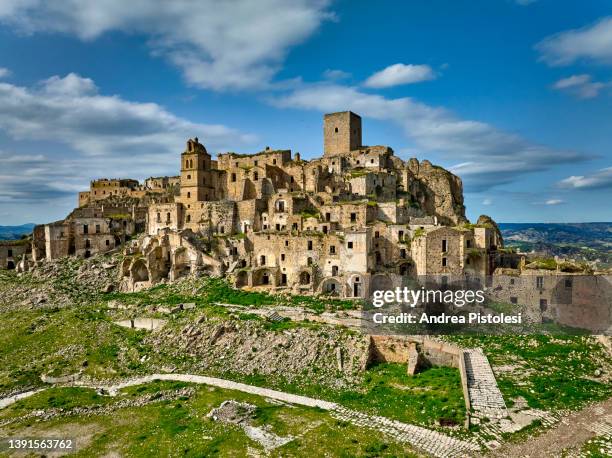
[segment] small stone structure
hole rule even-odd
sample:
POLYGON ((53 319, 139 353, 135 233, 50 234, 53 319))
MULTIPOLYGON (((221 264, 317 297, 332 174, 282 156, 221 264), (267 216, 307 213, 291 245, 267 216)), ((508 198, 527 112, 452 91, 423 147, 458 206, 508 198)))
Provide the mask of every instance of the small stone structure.
POLYGON ((10 270, 17 269, 21 260, 26 258, 31 249, 31 244, 29 240, 25 239, 24 240, 6 241, 0 241, 0 269, 6 269, 10 270))
POLYGON ((162 328, 166 324, 166 320, 151 318, 135 318, 125 320, 117 321, 114 323, 120 326, 132 329, 140 329, 153 331, 162 328))

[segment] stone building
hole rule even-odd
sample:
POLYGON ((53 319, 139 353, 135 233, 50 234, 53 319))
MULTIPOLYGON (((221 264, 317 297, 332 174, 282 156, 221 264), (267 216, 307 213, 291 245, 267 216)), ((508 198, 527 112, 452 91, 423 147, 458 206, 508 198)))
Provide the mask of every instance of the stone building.
POLYGON ((35 227, 32 238, 31 258, 33 262, 71 255, 87 257, 126 245, 126 257, 122 271, 122 285, 130 290, 200 271, 224 275, 238 286, 307 294, 324 294, 352 298, 365 298, 374 291, 403 285, 419 275, 473 277, 490 275, 501 259, 502 240, 496 225, 489 217, 482 217, 472 226, 465 217, 461 179, 451 173, 426 161, 398 159, 390 147, 362 145, 362 118, 351 112, 325 114, 323 121, 323 156, 308 161, 286 149, 267 148, 253 154, 221 153, 215 160, 197 138, 189 139, 180 157, 180 175, 173 177, 150 177, 143 184, 131 179, 100 179, 91 182, 90 190, 79 195, 79 206, 65 220, 35 227))
MULTIPOLYGON (((324 115, 324 157, 307 161, 287 150, 266 149, 254 154, 222 153, 214 160, 197 138, 189 140, 181 157, 180 194, 172 201, 148 205, 147 236, 168 239, 168 231, 200 239, 201 251, 211 259, 191 256, 195 264, 189 269, 179 269, 178 275, 196 268, 217 269, 233 280, 236 285, 307 294, 323 293, 343 297, 365 297, 375 290, 403 284, 409 277, 421 274, 489 274, 497 246, 501 246, 501 239, 489 244, 491 229, 482 225, 466 226, 461 180, 449 172, 426 161, 420 163, 415 159, 406 162, 396 157, 389 146, 363 146, 361 117, 349 111, 324 115)), ((165 279, 176 266, 173 244, 169 244, 162 271, 165 279)), ((158 259, 148 265, 145 257, 144 264, 148 270, 147 278, 153 278, 159 265, 158 259)))
POLYGON ((79 207, 99 200, 103 200, 111 196, 126 196, 138 188, 139 184, 138 180, 128 179, 114 179, 100 178, 102 179, 93 180, 90 184, 90 190, 88 191, 79 193, 79 207))
POLYGON ((179 189, 180 183, 180 177, 166 177, 148 177, 141 185, 137 180, 131 179, 108 179, 104 178, 91 181, 89 191, 80 192, 78 196, 78 206, 82 207, 90 205, 95 205, 100 202, 113 197, 120 197, 137 199, 141 199, 147 196, 155 197, 159 200, 165 196, 174 196, 179 189))
POLYGON ((45 259, 54 259, 66 256, 77 256, 85 258, 110 251, 124 244, 126 240, 138 232, 144 231, 147 211, 146 207, 135 207, 91 205, 75 209, 66 219, 34 227, 32 238, 32 261, 36 262, 45 259))
POLYGON ((9 270, 16 269, 19 263, 25 255, 26 256, 31 251, 31 244, 29 240, 23 239, 24 240, 4 241, 0 240, 0 268, 9 270))

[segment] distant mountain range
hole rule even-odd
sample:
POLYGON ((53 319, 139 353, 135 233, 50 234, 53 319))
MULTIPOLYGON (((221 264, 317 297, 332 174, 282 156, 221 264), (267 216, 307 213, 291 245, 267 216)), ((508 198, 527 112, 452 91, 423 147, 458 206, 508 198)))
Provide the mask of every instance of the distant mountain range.
POLYGON ((15 240, 21 238, 22 235, 26 235, 31 233, 33 228, 36 224, 30 223, 17 226, 0 226, 0 240, 15 240))
POLYGON ((603 267, 612 267, 612 222, 594 222, 592 223, 500 223, 499 225, 506 246, 514 246, 525 252, 535 251, 548 256, 557 255, 587 261, 596 261, 603 267))

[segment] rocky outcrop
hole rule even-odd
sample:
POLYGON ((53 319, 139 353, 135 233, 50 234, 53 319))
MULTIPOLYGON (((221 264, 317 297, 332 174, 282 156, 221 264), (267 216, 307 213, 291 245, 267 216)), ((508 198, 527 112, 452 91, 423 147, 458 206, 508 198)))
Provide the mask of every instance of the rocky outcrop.
POLYGON ((417 205, 429 215, 435 215, 440 223, 446 225, 459 225, 467 222, 463 197, 463 188, 461 179, 444 168, 433 165, 427 160, 420 162, 412 157, 405 165, 404 174, 405 191, 409 193, 413 203, 417 205))

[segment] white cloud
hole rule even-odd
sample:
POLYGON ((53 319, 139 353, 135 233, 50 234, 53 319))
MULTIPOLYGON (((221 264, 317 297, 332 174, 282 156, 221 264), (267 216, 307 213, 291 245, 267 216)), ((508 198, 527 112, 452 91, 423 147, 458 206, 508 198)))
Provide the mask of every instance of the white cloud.
POLYGON ((571 151, 557 150, 530 142, 517 135, 501 131, 484 122, 462 119, 443 108, 429 106, 407 97, 392 99, 378 95, 365 93, 354 87, 330 83, 305 85, 283 96, 269 100, 276 106, 318 110, 324 112, 351 110, 364 116, 397 123, 415 143, 420 150, 437 153, 449 160, 459 162, 450 169, 463 178, 467 188, 476 191, 511 182, 525 174, 548 169, 554 164, 575 162, 586 159, 584 155, 571 151))
POLYGON ((8 76, 11 74, 10 70, 4 67, 0 67, 0 78, 3 78, 8 76))
POLYGON ((564 203, 566 202, 560 199, 549 199, 545 201, 545 205, 553 206, 555 205, 559 205, 564 203))
POLYGON ((493 202, 492 199, 488 198, 486 198, 482 201, 482 205, 483 205, 487 206, 492 205, 493 202))
POLYGON ((536 45, 536 49, 540 52, 542 60, 552 66, 568 65, 582 59, 588 60, 600 63, 608 64, 612 64, 612 17, 606 17, 593 24, 579 29, 574 29, 562 32, 548 37, 536 45))
POLYGON ((573 75, 569 77, 558 80, 553 86, 554 89, 568 92, 580 98, 584 98, 584 99, 597 97, 602 89, 611 84, 593 81, 591 76, 587 74, 581 74, 579 75, 573 75))
POLYGON ((19 142, 20 151, 0 151, 0 204, 6 206, 27 204, 41 212, 42 217, 58 217, 76 204, 76 191, 87 189, 90 179, 102 177, 143 178, 150 175, 177 174, 180 166, 180 154, 187 138, 198 136, 211 153, 219 149, 237 149, 254 141, 254 137, 222 125, 194 123, 176 116, 157 104, 132 102, 117 96, 101 95, 93 80, 72 73, 64 77, 53 76, 31 87, 23 87, 0 82, 0 131, 19 142))
POLYGON ((131 154, 156 154, 163 155, 178 151, 188 137, 199 136, 212 151, 243 145, 253 141, 253 137, 222 125, 194 123, 174 115, 155 103, 136 103, 114 96, 100 95, 94 81, 72 73, 62 78, 55 75, 32 88, 23 87, 0 82, 0 129, 5 131, 12 138, 20 140, 40 140, 60 142, 87 156, 102 155, 120 157, 131 154))
POLYGON ((348 78, 352 75, 350 73, 337 69, 328 69, 323 73, 323 77, 328 80, 339 80, 348 78))
POLYGON ((398 63, 387 67, 380 71, 373 74, 364 82, 364 86, 374 88, 383 88, 407 84, 412 84, 437 78, 435 72, 427 65, 418 65, 398 63))
POLYGON ((127 8, 124 0, 98 0, 94 2, 84 2, 80 0, 60 0, 51 2, 42 0, 5 0, 0 3, 0 21, 13 25, 24 33, 56 32, 74 35, 83 40, 92 40, 110 31, 145 35, 153 53, 164 57, 182 70, 187 82, 198 86, 217 90, 230 89, 245 89, 265 87, 280 68, 289 49, 305 40, 314 33, 323 21, 333 19, 333 14, 327 11, 329 0, 299 0, 288 2, 284 0, 239 0, 228 2, 209 0, 192 1, 188 0, 165 1, 152 3, 147 0, 132 0, 127 8))
MULTIPOLYGON (((25 154, 9 153, 0 151, 0 161, 3 165, 0 174, 0 204, 15 202, 45 202, 64 197, 75 196, 74 187, 79 185, 80 191, 87 188, 87 177, 76 179, 74 173, 75 161, 63 159, 52 160, 42 154, 25 154), (66 185, 65 189, 58 185, 61 181, 66 185)), ((81 166, 86 166, 86 164, 77 164, 81 166)))
POLYGON ((595 172, 593 174, 586 176, 585 175, 571 176, 562 180, 558 184, 559 187, 567 189, 574 189, 578 190, 583 189, 593 189, 612 188, 612 167, 608 167, 595 172))

